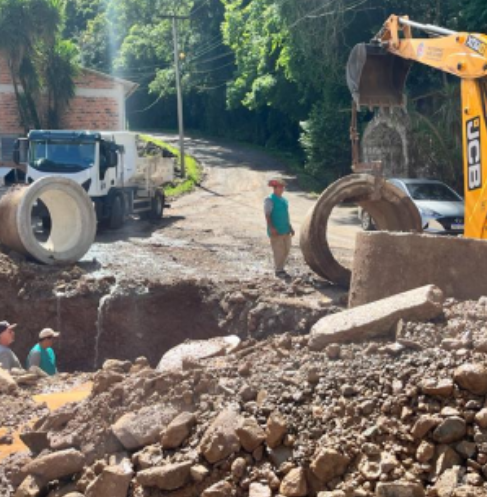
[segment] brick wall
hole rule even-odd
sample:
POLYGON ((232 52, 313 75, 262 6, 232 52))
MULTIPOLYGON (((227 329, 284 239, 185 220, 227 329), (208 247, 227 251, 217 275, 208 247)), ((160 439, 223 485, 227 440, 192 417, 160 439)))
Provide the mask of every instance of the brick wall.
MULTIPOLYGON (((125 96, 123 84, 119 81, 108 76, 83 69, 75 81, 76 85, 76 97, 70 101, 70 105, 61 120, 63 129, 89 129, 120 130, 125 128, 125 96)), ((0 51, 0 135, 24 134, 24 129, 20 126, 20 122, 12 83, 6 59, 0 51)))

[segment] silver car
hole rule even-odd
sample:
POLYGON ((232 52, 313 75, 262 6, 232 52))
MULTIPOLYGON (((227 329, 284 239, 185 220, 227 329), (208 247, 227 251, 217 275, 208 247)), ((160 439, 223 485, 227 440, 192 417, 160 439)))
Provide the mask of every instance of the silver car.
MULTIPOLYGON (((445 184, 436 180, 393 178, 388 180, 392 184, 404 191, 413 201, 417 207, 422 219, 423 229, 429 233, 458 235, 463 234, 464 228, 464 199, 452 189, 445 184)), ((363 230, 369 230, 374 229, 374 223, 367 212, 359 209, 359 215, 363 230)))

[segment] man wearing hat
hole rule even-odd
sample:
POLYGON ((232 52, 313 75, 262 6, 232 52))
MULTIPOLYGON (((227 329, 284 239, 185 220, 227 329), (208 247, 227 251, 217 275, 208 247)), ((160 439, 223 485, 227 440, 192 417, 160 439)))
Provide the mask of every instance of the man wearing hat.
POLYGON ((52 347, 55 339, 61 334, 49 328, 44 328, 39 335, 39 341, 31 350, 27 358, 27 370, 32 366, 37 366, 49 375, 53 375, 57 374, 56 357, 52 347))
POLYGON ((10 347, 15 339, 15 332, 14 330, 17 325, 15 324, 11 324, 6 321, 0 321, 0 367, 8 371, 9 371, 13 368, 17 368, 21 369, 22 367, 17 357, 10 347))
POLYGON ((281 179, 272 179, 267 185, 273 188, 273 193, 265 199, 264 206, 264 210, 267 223, 267 229, 274 257, 275 271, 276 276, 287 276, 284 268, 288 258, 291 247, 291 239, 294 235, 294 231, 290 222, 289 209, 288 201, 283 196, 285 186, 285 182, 281 179))

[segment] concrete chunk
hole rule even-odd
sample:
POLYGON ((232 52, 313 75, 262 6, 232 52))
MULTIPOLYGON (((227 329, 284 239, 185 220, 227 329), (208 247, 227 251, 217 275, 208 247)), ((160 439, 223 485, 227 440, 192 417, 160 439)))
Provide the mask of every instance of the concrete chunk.
POLYGON ((401 319, 419 321, 425 321, 436 317, 442 312, 443 292, 437 287, 433 285, 429 285, 406 292, 336 314, 324 317, 315 324, 311 330, 309 345, 312 350, 321 350, 329 344, 334 343, 364 340, 389 334, 394 325, 401 319))

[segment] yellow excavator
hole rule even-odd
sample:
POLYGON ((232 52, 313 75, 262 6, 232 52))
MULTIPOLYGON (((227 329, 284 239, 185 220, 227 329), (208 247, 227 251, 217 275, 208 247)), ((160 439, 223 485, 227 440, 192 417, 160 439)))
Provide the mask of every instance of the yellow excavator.
MULTIPOLYGON (((487 239, 487 138, 486 134, 487 96, 487 35, 453 31, 436 26, 414 22, 406 16, 393 15, 388 18, 380 32, 367 44, 363 43, 354 47, 350 55, 347 67, 347 82, 354 100, 354 109, 363 107, 374 108, 400 107, 405 105, 404 87, 412 60, 460 77, 461 87, 463 130, 463 144, 465 187, 465 237, 487 239), (412 32, 415 28, 431 36, 424 38, 414 38, 412 32)), ((353 163, 358 166, 358 135, 355 128, 357 119, 352 119, 352 141, 354 145, 353 163)))

